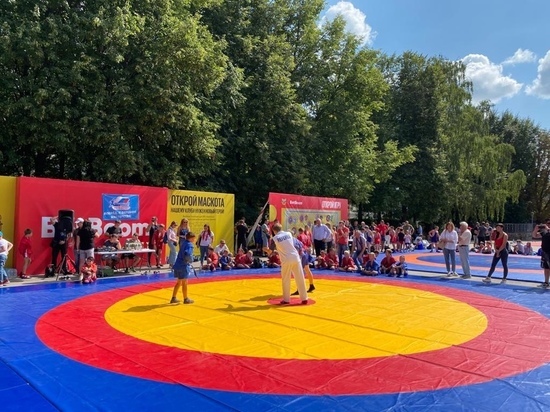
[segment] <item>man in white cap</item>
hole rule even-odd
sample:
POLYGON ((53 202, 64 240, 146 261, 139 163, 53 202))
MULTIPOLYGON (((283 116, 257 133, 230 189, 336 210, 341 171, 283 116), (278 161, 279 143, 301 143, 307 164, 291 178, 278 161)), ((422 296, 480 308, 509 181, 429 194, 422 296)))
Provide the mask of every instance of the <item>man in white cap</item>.
POLYGON ((303 270, 300 256, 295 247, 294 240, 295 240, 290 232, 282 231, 282 226, 278 223, 271 228, 274 234, 273 241, 280 257, 281 263, 281 274, 282 280, 283 298, 280 304, 284 305, 290 303, 291 292, 290 291, 291 276, 294 275, 302 304, 308 304, 308 299, 303 270))
POLYGON ((84 221, 84 219, 80 217, 75 220, 75 228, 73 231, 72 235, 74 242, 74 249, 75 265, 77 270, 81 269, 80 268, 80 255, 79 251, 80 251, 79 245, 77 241, 78 235, 79 230, 82 228, 82 224, 84 221))

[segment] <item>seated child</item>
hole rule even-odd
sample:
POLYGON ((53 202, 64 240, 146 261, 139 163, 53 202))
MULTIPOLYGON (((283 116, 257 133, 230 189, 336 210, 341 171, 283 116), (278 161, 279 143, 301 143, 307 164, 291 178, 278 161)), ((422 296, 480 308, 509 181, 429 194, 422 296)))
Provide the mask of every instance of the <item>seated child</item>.
POLYGON ((349 251, 345 251, 342 260, 342 266, 338 269, 341 271, 349 272, 353 272, 357 271, 357 267, 349 251))
POLYGON ((84 264, 81 269, 82 281, 82 283, 86 283, 86 284, 95 282, 97 278, 97 266, 95 262, 93 257, 89 256, 86 260, 84 264))
POLYGON ((253 262, 253 251, 249 251, 245 254, 237 255, 235 259, 236 268, 241 269, 250 269, 251 266, 253 262), (239 257, 238 261, 237 257, 239 257))
POLYGON ((406 260, 404 255, 399 256, 399 261, 395 266, 395 272, 397 276, 398 277, 402 277, 400 276, 406 277, 408 276, 406 260))
POLYGON ((275 250, 274 250, 269 257, 267 266, 270 268, 280 268, 281 266, 281 262, 280 257, 277 251, 275 250))
POLYGON ((326 259, 327 255, 325 251, 323 249, 318 257, 317 255, 316 261, 315 263, 318 269, 327 269, 328 267, 328 265, 326 259))
POLYGON ((482 254, 492 254, 494 251, 492 247, 492 245, 490 241, 487 241, 483 247, 481 251, 482 254))
POLYGON ((362 265, 362 269, 360 273, 363 275, 370 276, 377 276, 379 273, 379 265, 376 261, 376 256, 374 252, 370 252, 368 255, 364 255, 362 265))
POLYGON ((209 246, 206 258, 206 261, 202 269, 205 270, 215 271, 219 266, 219 256, 214 252, 214 248, 211 246, 209 246))
POLYGON ((325 258, 326 266, 327 269, 332 270, 336 270, 338 267, 339 261, 338 256, 334 248, 331 248, 325 258))
POLYGON ((222 255, 219 260, 220 266, 221 266, 221 270, 231 270, 234 266, 233 260, 229 253, 229 250, 225 249, 227 250, 223 250, 222 255))
POLYGON ((382 260, 380 264, 380 273, 382 274, 386 274, 389 276, 394 276, 396 272, 395 269, 395 264, 397 263, 395 259, 392 255, 391 249, 386 249, 385 253, 385 257, 382 260))
POLYGON ((531 242, 526 242, 526 244, 524 248, 524 255, 528 255, 530 256, 535 254, 534 250, 531 244, 531 242))

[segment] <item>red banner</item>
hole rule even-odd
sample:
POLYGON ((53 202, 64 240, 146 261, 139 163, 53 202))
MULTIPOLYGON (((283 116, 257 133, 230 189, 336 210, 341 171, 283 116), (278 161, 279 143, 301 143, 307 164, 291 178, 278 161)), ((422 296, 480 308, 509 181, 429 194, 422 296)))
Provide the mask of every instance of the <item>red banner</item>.
MULTIPOLYGON (((51 260, 51 242, 54 233, 50 218, 58 215, 59 210, 74 210, 74 220, 80 217, 90 220, 93 228, 101 235, 113 224, 115 219, 121 219, 122 243, 134 233, 138 233, 140 241, 148 242, 148 235, 145 231, 152 216, 156 216, 159 223, 166 223, 168 189, 140 186, 35 178, 19 177, 17 184, 16 203, 18 207, 15 219, 16 235, 13 242, 16 249, 25 229, 29 228, 33 230, 32 242, 33 260, 28 272, 30 274, 43 274, 46 266, 51 260)), ((24 260, 17 252, 16 268, 20 271, 24 260)), ((103 236, 96 240, 96 247, 101 245, 103 236)), ((73 257, 73 251, 69 250, 70 256, 73 257)))
POLYGON ((348 199, 304 196, 291 194, 269 193, 269 217, 270 221, 277 219, 282 225, 284 230, 289 230, 303 228, 306 224, 311 227, 316 218, 321 219, 322 223, 329 223, 336 226, 339 220, 347 220, 348 216, 348 199))

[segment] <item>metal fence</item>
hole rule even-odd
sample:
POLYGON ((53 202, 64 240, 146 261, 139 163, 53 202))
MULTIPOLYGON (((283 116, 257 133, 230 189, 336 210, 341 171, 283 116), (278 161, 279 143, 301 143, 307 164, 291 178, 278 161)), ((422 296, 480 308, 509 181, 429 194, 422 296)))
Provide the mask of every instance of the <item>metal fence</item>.
POLYGON ((504 223, 504 229, 506 233, 508 233, 510 241, 511 240, 519 239, 524 240, 532 240, 532 233, 534 225, 530 223, 504 223))

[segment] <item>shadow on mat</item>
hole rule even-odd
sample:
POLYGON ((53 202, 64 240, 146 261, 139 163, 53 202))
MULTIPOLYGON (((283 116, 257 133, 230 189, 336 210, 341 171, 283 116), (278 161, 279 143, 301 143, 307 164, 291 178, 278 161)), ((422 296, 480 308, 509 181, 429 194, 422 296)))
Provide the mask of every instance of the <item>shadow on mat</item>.
POLYGON ((241 303, 253 301, 255 302, 258 301, 267 301, 270 299, 276 298, 277 296, 278 295, 268 294, 270 295, 265 295, 253 297, 249 299, 240 300, 239 302, 243 302, 241 303))
POLYGON ((140 313, 165 307, 169 307, 174 305, 167 303, 163 303, 165 304, 147 305, 137 306, 131 307, 124 311, 125 312, 133 312, 140 313))
POLYGON ((236 313, 239 312, 246 312, 259 311, 272 309, 277 307, 276 306, 268 304, 262 305, 252 306, 244 306, 236 307, 231 304, 227 304, 227 308, 218 308, 215 310, 226 312, 236 313))

